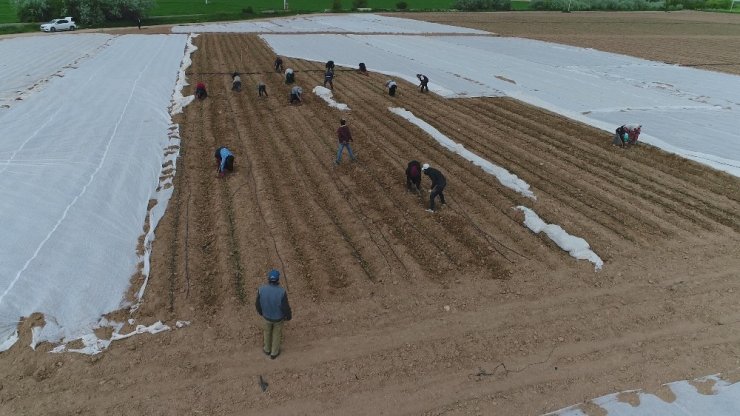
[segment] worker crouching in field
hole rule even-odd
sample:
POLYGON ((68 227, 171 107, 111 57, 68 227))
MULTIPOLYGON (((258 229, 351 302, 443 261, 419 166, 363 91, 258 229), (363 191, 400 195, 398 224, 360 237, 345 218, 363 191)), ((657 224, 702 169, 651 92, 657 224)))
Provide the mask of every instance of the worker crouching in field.
POLYGON ((233 172, 234 168, 234 156, 228 148, 222 146, 215 151, 215 157, 217 164, 217 172, 219 177, 223 177, 226 170, 233 172))
POLYGON ((287 84, 291 84, 295 82, 295 75, 293 69, 289 68, 288 67, 285 71, 285 83, 287 84))
POLYGON ((622 147, 626 147, 628 145, 636 145, 641 131, 641 125, 635 124, 626 124, 621 126, 616 129, 614 138, 612 144, 622 147))
POLYGON ((301 94, 302 96, 302 88, 298 86, 293 86, 291 90, 290 97, 290 104, 300 104, 302 101, 301 94))
POLYGON ((269 96, 266 90, 266 85, 261 81, 259 81, 258 84, 258 93, 261 98, 264 94, 265 97, 269 96))
POLYGON ((283 61, 281 57, 279 56, 277 56, 274 63, 274 68, 275 72, 280 73, 284 72, 283 71, 283 61))
POLYGON ((289 303, 287 293, 279 284, 280 274, 278 270, 272 269, 268 274, 268 284, 259 287, 255 303, 258 314, 264 318, 263 335, 263 352, 274 360, 280 353, 280 348, 282 340, 282 336, 283 322, 292 320, 292 312, 289 303))
POLYGON ((445 203, 445 198, 443 192, 446 186, 446 179, 442 173, 438 170, 431 168, 429 164, 423 164, 422 169, 423 173, 427 175, 431 179, 432 183, 430 191, 430 206, 427 211, 431 212, 435 212, 435 197, 439 195, 441 204, 444 205, 445 203))
POLYGON ((390 96, 395 96, 397 86, 396 82, 392 80, 388 80, 385 84, 386 88, 388 88, 388 92, 390 96))
POLYGON ((232 75, 232 91, 235 91, 240 92, 241 90, 242 84, 240 76, 238 72, 234 72, 232 75))
POLYGON ((199 82, 196 84, 195 97, 202 100, 203 99, 207 98, 207 93, 205 84, 203 82, 199 82))
POLYGON ((411 191, 415 191, 421 194, 421 178, 422 168, 420 162, 413 160, 408 163, 406 171, 406 179, 407 189, 411 191))
POLYGON ((369 76, 365 63, 359 63, 359 67, 358 72, 366 76, 369 76))

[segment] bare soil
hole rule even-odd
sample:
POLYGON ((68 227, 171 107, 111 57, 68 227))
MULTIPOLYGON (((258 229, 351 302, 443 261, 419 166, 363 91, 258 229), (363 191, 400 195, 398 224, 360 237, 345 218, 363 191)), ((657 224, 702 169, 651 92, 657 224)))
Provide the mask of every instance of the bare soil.
MULTIPOLYGON (((324 77, 321 64, 285 58, 306 93, 302 106, 288 105, 288 86, 270 68, 275 55, 256 35, 199 35, 189 80, 208 84, 210 98, 190 104, 180 118, 182 139, 173 197, 156 231, 150 282, 141 308, 132 315, 139 323, 191 321, 191 326, 155 335, 141 335, 116 342, 101 355, 49 354, 29 350, 31 321, 21 325, 22 341, 0 357, 0 415, 80 414, 121 415, 310 415, 536 415, 616 391, 642 389, 673 399, 662 383, 723 372, 736 381, 740 350, 740 255, 740 183, 738 179, 644 145, 625 150, 611 147, 609 134, 510 99, 445 100, 402 82, 394 99, 383 91, 384 76, 339 70, 334 81, 336 101, 350 105, 352 112, 340 113, 309 92, 324 77), (283 353, 273 362, 261 352, 261 321, 253 307, 255 291, 271 267, 282 269, 295 317, 286 326, 283 353), (475 153, 510 170, 532 185, 537 201, 520 196, 478 168, 437 145, 426 133, 386 110, 392 106, 405 107, 475 153), (523 226, 519 204, 534 208, 544 219, 586 239, 606 263, 597 273, 590 262, 578 261, 523 226), (434 215, 424 211, 427 198, 405 191, 403 169, 411 158, 439 167, 448 178, 447 205, 434 215), (347 117, 360 161, 333 166, 339 117, 347 117), (223 144, 236 153, 236 172, 217 179, 213 151, 223 144), (230 72, 241 71, 244 91, 230 92, 230 72), (260 80, 266 83, 270 98, 259 98, 255 87, 260 80), (270 384, 263 393, 259 377, 270 384)), ((526 13, 519 24, 543 30, 538 15, 526 13)), ((583 404, 593 414, 601 414, 596 404, 583 404)))

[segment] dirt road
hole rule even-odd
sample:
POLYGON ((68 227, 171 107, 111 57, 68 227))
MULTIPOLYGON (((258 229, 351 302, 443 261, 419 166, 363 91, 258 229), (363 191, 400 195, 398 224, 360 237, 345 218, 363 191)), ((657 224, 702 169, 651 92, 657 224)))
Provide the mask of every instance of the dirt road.
POLYGON ((646 146, 624 150, 611 147, 608 134, 509 99, 444 100, 403 83, 394 99, 383 91, 384 77, 339 70, 334 81, 335 99, 353 110, 342 114, 308 91, 323 82, 322 64, 286 59, 305 92, 302 106, 288 105, 288 86, 270 68, 275 55, 255 35, 200 35, 190 71, 189 82, 205 81, 211 96, 187 107, 180 121, 183 139, 173 198, 156 232, 151 279, 142 307, 134 314, 138 322, 190 320, 190 327, 118 341, 100 356, 38 354, 27 349, 29 335, 0 358, 0 414, 301 415, 313 414, 354 415, 536 415, 611 392, 642 388, 657 392, 662 383, 720 372, 730 372, 740 366, 740 308, 737 304, 740 232, 740 180, 646 146), (253 307, 254 293, 271 267, 282 269, 295 317, 286 327, 283 354, 274 362, 262 354, 260 321, 253 307), (477 167, 437 145, 425 132, 389 112, 387 107, 404 107, 481 157, 507 168, 532 185, 536 201, 513 192, 477 167), (545 238, 527 231, 516 205, 530 206, 544 219, 586 239, 606 263, 598 274, 590 263, 573 259, 545 238), (448 204, 434 215, 424 211, 426 199, 405 190, 403 170, 408 159, 432 163, 448 176, 448 204), (347 117, 359 161, 333 166, 339 117, 347 117), (213 151, 224 144, 236 153, 236 173, 217 179, 213 151), (242 72, 243 93, 230 92, 230 72, 242 72), (258 80, 266 82, 270 98, 257 97, 258 80), (259 377, 270 383, 265 393, 260 390, 259 377))

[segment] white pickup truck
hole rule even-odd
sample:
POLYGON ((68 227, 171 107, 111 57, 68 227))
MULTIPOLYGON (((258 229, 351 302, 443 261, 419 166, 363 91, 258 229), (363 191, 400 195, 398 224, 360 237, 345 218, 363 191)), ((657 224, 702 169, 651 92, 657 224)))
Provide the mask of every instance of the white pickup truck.
POLYGON ((66 17, 62 18, 54 19, 49 22, 40 25, 40 30, 46 32, 53 32, 67 30, 74 31, 76 28, 76 24, 72 17, 66 17))

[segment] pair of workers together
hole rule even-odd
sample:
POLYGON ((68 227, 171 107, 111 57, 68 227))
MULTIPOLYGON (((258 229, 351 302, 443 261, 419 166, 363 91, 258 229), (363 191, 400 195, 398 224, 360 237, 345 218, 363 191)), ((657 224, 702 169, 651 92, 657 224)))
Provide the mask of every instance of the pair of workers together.
POLYGON ((428 176, 432 182, 429 192, 430 194, 429 207, 426 211, 435 212, 435 200, 438 195, 442 205, 446 204, 444 190, 447 184, 445 176, 438 170, 432 167, 427 163, 421 165, 417 160, 413 160, 408 163, 406 170, 406 175, 407 189, 414 190, 421 194, 421 175, 422 173, 428 176))

